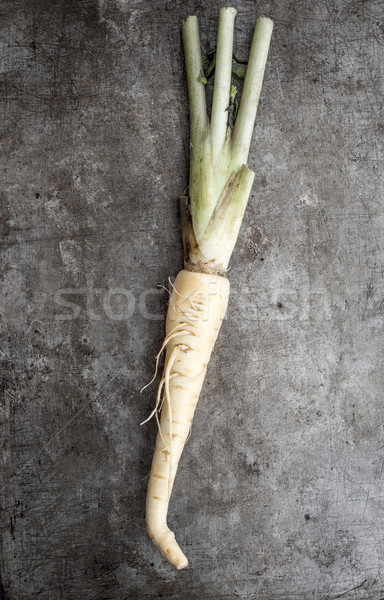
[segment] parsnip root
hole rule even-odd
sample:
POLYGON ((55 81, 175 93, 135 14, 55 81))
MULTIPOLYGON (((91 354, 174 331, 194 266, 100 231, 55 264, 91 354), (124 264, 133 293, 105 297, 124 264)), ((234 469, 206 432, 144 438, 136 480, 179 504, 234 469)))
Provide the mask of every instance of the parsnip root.
MULTIPOLYGON (((235 9, 225 6, 220 9, 216 50, 209 51, 203 62, 197 17, 192 15, 181 24, 184 49, 190 110, 190 169, 188 194, 180 196, 180 208, 185 268, 177 277, 172 291, 166 323, 166 335, 160 351, 166 350, 164 372, 159 385, 155 407, 149 418, 156 416, 159 431, 148 485, 146 519, 148 534, 166 559, 177 569, 184 569, 189 563, 167 525, 168 505, 180 457, 187 439, 209 361, 228 304, 229 284, 225 276, 240 229, 244 213, 250 195, 255 174, 247 165, 247 161, 273 26, 272 21, 264 16, 257 19, 238 113, 237 88, 231 85, 235 9), (211 123, 208 116, 204 84, 211 73, 216 64, 211 116, 211 123)), ((156 377, 159 358, 159 353, 156 358, 156 377)))
MULTIPOLYGON (((146 510, 146 521, 148 534, 167 560, 177 569, 183 569, 188 565, 188 561, 178 545, 172 532, 167 525, 167 516, 169 501, 180 457, 187 439, 211 354, 223 319, 227 308, 229 293, 229 281, 220 275, 193 272, 183 269, 177 276, 170 300, 166 322, 166 341, 168 337, 163 378, 159 384, 165 388, 165 397, 148 486, 146 510)), ((158 394, 156 406, 160 403, 158 394)))

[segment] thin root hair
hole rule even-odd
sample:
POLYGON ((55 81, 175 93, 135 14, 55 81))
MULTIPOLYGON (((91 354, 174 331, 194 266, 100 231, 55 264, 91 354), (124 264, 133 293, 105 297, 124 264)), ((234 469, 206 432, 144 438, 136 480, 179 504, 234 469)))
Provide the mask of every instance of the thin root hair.
POLYGON ((189 334, 190 332, 186 330, 182 332, 178 332, 178 334, 174 335, 172 334, 180 327, 185 326, 185 323, 180 323, 174 327, 165 338, 163 343, 158 353, 155 358, 156 360, 155 372, 153 377, 150 382, 145 385, 140 391, 141 394, 146 388, 150 386, 157 377, 158 367, 159 360, 162 353, 169 341, 177 335, 185 334, 189 334))

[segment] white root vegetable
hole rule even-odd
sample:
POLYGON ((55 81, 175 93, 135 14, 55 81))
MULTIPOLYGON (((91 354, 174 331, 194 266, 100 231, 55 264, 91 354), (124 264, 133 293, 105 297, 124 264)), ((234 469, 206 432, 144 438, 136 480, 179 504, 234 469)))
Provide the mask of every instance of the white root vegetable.
POLYGON ((166 348, 164 370, 159 385, 155 407, 150 416, 156 416, 159 428, 147 491, 146 520, 148 534, 167 560, 177 569, 183 569, 189 564, 167 524, 168 505, 179 461, 188 436, 210 358, 228 303, 229 283, 225 276, 233 249, 236 242, 255 175, 246 165, 273 25, 269 18, 257 19, 238 117, 234 124, 229 122, 229 114, 236 92, 231 83, 233 28, 236 12, 232 7, 220 8, 211 124, 207 116, 204 83, 205 74, 202 61, 197 19, 191 16, 182 24, 190 107, 190 131, 191 145, 189 196, 181 196, 180 203, 185 267, 176 278, 170 300, 166 322, 166 335, 161 351, 166 348))
POLYGON ((164 377, 165 397, 148 486, 146 515, 147 529, 152 540, 172 565, 178 569, 186 567, 188 562, 167 525, 167 514, 169 500, 180 457, 187 439, 213 347, 227 308, 229 292, 229 281, 223 277, 213 274, 199 273, 183 270, 177 276, 171 297, 166 322, 166 339, 169 338, 165 360, 164 377), (179 334, 174 337, 176 326, 180 326, 179 334))

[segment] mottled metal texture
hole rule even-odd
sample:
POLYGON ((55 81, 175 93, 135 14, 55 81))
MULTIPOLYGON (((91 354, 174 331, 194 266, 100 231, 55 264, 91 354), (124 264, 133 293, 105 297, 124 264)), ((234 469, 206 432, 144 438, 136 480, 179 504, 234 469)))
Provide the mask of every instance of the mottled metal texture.
POLYGON ((230 268, 231 300, 180 468, 168 519, 192 565, 184 572, 174 572, 147 538, 144 525, 145 492, 156 432, 155 423, 139 427, 154 405, 154 386, 138 393, 153 374, 155 355, 162 341, 168 294, 162 287, 183 266, 177 200, 188 182, 188 107, 180 32, 181 19, 197 13, 206 50, 214 45, 219 2, 149 0, 1 1, 1 300, 2 326, 1 351, 3 390, 1 406, 2 471, 1 570, 6 600, 120 600, 124 599, 211 600, 378 600, 384 596, 383 312, 384 285, 383 144, 384 34, 382 1, 233 1, 237 10, 236 54, 247 57, 255 18, 263 13, 274 18, 275 27, 249 163, 256 172, 254 190, 230 268))

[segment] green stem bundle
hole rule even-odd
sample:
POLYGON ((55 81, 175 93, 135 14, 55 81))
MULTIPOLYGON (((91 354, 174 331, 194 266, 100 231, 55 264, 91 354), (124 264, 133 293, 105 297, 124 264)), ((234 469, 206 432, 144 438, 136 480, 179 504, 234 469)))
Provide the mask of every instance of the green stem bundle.
POLYGON ((271 19, 262 17, 257 20, 238 114, 232 130, 228 123, 228 112, 230 104, 234 24, 236 13, 235 8, 225 7, 220 9, 216 55, 215 74, 211 119, 208 118, 204 85, 201 81, 202 59, 197 18, 193 16, 187 18, 182 26, 190 106, 190 177, 188 206, 183 206, 191 212, 183 219, 189 223, 188 231, 183 228, 184 248, 187 254, 186 262, 193 265, 198 264, 202 271, 223 273, 227 270, 231 254, 237 239, 242 219, 252 186, 254 173, 246 166, 273 26, 271 19))

